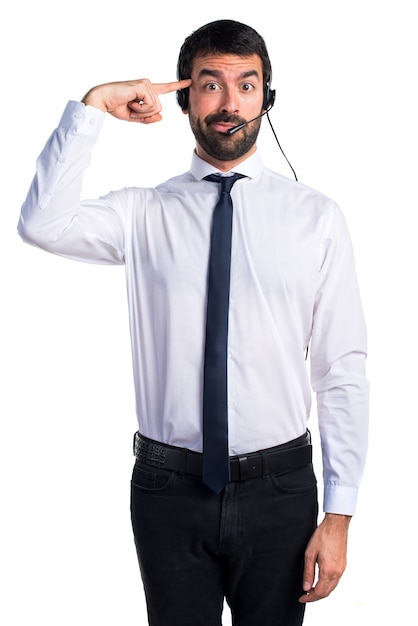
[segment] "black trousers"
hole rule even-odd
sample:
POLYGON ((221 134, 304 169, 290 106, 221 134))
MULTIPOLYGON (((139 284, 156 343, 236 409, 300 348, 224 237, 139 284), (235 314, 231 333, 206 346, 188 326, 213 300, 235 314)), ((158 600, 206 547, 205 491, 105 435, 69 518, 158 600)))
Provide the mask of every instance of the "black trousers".
POLYGON ((224 598, 230 607, 234 626, 300 626, 303 621, 305 605, 299 603, 298 598, 302 593, 302 582, 305 548, 316 526, 318 510, 316 480, 311 463, 281 476, 269 475, 240 482, 230 482, 222 493, 216 496, 197 478, 148 466, 137 459, 133 472, 131 488, 131 513, 135 542, 146 598, 150 626, 221 626, 224 598))

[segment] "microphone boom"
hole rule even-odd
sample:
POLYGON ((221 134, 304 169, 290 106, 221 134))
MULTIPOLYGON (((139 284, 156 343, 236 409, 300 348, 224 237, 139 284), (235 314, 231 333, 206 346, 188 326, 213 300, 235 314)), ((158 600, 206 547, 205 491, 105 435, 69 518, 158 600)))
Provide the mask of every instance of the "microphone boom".
POLYGON ((267 113, 267 110, 261 114, 252 119, 241 124, 237 126, 231 128, 226 131, 226 134, 231 135, 245 127, 247 125, 255 121, 263 116, 267 113))

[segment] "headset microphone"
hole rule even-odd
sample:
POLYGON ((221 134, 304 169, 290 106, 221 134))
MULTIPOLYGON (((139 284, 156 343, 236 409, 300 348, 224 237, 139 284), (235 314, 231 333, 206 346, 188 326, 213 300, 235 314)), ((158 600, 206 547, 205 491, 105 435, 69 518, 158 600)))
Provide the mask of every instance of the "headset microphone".
POLYGON ((265 115, 268 111, 269 110, 265 110, 263 113, 250 120, 243 123, 237 126, 231 128, 226 131, 227 136, 228 135, 232 135, 243 128, 247 125, 251 123, 265 115))

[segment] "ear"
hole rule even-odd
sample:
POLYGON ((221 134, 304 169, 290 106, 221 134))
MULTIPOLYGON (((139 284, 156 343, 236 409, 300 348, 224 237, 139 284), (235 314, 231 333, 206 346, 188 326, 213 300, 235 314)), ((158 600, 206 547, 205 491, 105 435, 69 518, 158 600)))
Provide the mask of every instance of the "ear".
POLYGON ((182 113, 186 115, 188 114, 188 109, 182 109, 182 113))

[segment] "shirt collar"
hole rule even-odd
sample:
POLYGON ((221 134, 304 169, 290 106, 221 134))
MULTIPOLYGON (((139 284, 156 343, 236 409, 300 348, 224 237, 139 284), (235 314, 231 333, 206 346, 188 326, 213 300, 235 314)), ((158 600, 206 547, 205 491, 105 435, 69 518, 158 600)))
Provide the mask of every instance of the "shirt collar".
POLYGON ((233 173, 239 173, 251 178, 255 177, 263 170, 263 165, 260 153, 259 153, 258 148, 254 153, 236 167, 228 172, 221 172, 198 156, 194 150, 192 157, 191 169, 190 170, 192 174, 197 180, 202 180, 206 175, 213 174, 229 175, 233 173))

